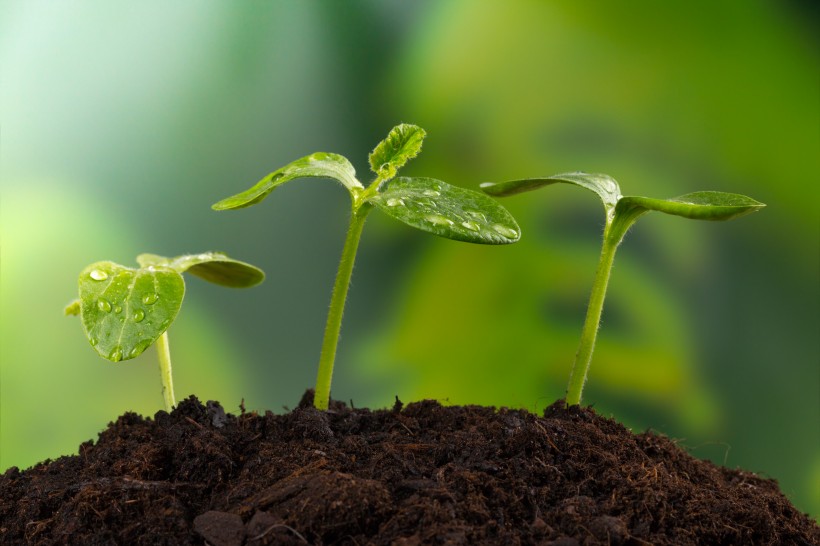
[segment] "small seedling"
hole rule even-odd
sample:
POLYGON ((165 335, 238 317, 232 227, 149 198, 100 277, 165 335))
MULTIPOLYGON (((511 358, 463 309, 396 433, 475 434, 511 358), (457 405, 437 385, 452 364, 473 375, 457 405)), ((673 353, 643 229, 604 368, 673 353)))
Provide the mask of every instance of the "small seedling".
POLYGON ((396 177, 398 170, 419 153, 426 132, 415 125, 403 124, 392 129, 385 140, 378 144, 369 156, 370 166, 376 177, 366 189, 357 178, 354 167, 344 156, 330 153, 315 153, 297 160, 269 174, 248 190, 213 204, 215 210, 237 209, 257 204, 278 186, 297 178, 315 177, 336 179, 349 191, 351 199, 351 217, 332 294, 321 353, 313 403, 317 409, 327 409, 333 369, 344 307, 357 249, 366 217, 374 207, 409 226, 450 239, 481 244, 506 244, 516 242, 521 235, 513 216, 493 200, 479 192, 459 188, 431 178, 396 177))
POLYGON ((264 273, 254 266, 232 259, 221 253, 207 253, 167 258, 151 254, 143 254, 137 257, 139 268, 133 269, 108 261, 96 262, 85 268, 79 276, 79 298, 65 308, 66 315, 79 315, 88 341, 100 356, 114 362, 135 358, 156 341, 158 352, 163 394, 166 410, 171 411, 175 402, 167 329, 176 317, 182 304, 185 288, 182 272, 188 272, 213 283, 231 287, 250 287, 264 281, 264 273))
POLYGON ((485 183, 480 185, 483 191, 492 196, 506 196, 532 190, 556 183, 566 183, 576 185, 596 193, 603 202, 606 214, 602 249, 594 281, 580 343, 568 384, 566 403, 571 406, 580 404, 582 392, 591 360, 610 274, 616 250, 627 231, 638 218, 651 210, 692 219, 711 220, 730 220, 758 210, 766 205, 742 195, 710 191, 695 192, 669 199, 658 199, 636 196, 622 196, 617 182, 608 175, 576 172, 541 178, 517 180, 499 183, 485 183))

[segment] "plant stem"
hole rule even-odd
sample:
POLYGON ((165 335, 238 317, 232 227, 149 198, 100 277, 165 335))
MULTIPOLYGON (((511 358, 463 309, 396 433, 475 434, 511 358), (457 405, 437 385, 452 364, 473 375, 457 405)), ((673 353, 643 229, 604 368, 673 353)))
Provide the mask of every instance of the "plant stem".
POLYGON ((339 338, 343 313, 357 250, 366 217, 372 206, 367 203, 358 208, 354 206, 335 281, 324 335, 314 395, 314 406, 320 410, 327 410, 329 403, 330 389, 336 352, 339 338))
POLYGON ((616 250, 622 236, 612 237, 610 233, 610 227, 608 224, 604 236, 601 253, 595 276, 579 346, 571 373, 567 390, 566 402, 568 406, 580 404, 582 392, 590 365, 600 321, 608 283, 616 250))
POLYGON ((157 340, 156 344, 158 353, 163 395, 164 398, 166 411, 170 413, 176 404, 175 400, 172 373, 172 368, 167 329, 157 340))

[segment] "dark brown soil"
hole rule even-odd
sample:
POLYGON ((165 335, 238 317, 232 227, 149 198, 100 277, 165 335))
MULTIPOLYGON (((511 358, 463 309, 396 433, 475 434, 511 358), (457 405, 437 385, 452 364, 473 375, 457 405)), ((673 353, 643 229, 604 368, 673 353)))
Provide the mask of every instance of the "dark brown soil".
POLYGON ((227 416, 218 404, 187 399, 171 414, 159 412, 152 421, 128 412, 102 432, 98 442, 81 444, 79 454, 44 463, 23 472, 11 467, 0 479, 0 540, 1 544, 246 545, 484 545, 677 545, 702 544, 747 545, 820 545, 820 527, 792 506, 772 480, 694 459, 669 439, 649 433, 635 435, 613 420, 602 418, 589 409, 565 409, 560 401, 545 410, 543 418, 525 411, 479 407, 444 407, 430 400, 382 411, 351 409, 336 401, 326 414, 312 409, 309 392, 297 409, 284 415, 245 413, 227 416))

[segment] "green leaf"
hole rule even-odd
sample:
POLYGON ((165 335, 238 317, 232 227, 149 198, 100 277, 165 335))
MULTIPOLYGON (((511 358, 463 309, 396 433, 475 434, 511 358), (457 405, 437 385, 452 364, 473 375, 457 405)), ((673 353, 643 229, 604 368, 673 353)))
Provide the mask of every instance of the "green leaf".
POLYGON ((376 146, 369 156, 369 160, 372 171, 377 174, 379 181, 389 180, 396 176, 397 171, 420 152, 426 132, 418 126, 407 124, 400 124, 392 129, 386 138, 376 146))
POLYGON ((79 289, 82 324, 89 342, 102 357, 115 362, 136 357, 151 345, 165 331, 175 318, 181 306, 185 289, 182 275, 173 269, 159 265, 149 265, 135 270, 112 262, 103 261, 89 265, 79 276, 79 289))
POLYGON ((329 178, 337 180, 352 193, 356 189, 363 189, 362 184, 355 178, 355 170, 351 163, 343 156, 331 153, 319 152, 301 158, 269 174, 248 190, 222 200, 211 206, 215 210, 223 210, 243 208, 253 205, 261 201, 275 188, 293 179, 310 177, 329 178))
POLYGON ((207 281, 224 286, 240 288, 250 287, 261 283, 265 277, 264 271, 254 266, 231 258, 221 252, 207 252, 193 255, 185 255, 172 258, 168 258, 152 254, 142 254, 137 257, 137 262, 143 267, 152 265, 171 268, 181 274, 187 271, 207 281))
POLYGON ((616 181, 611 177, 605 174, 592 174, 580 172, 558 174, 544 178, 536 178, 516 180, 498 183, 487 182, 480 185, 481 189, 487 194, 499 197, 512 195, 532 190, 557 183, 569 183, 590 190, 599 196, 607 211, 613 210, 621 196, 620 189, 616 181))
POLYGON ((368 200, 390 216, 415 228, 447 238, 481 244, 507 244, 515 242, 520 238, 520 229, 511 214, 494 200, 478 192, 453 186, 431 178, 413 178, 401 177, 396 179, 382 192, 368 200))
POLYGON ((79 316, 81 312, 81 300, 75 299, 64 308, 64 312, 66 316, 79 316))
POLYGON ((618 215, 627 214, 631 216, 650 211, 656 211, 692 219, 710 220, 715 221, 728 220, 746 215, 761 209, 766 205, 744 195, 712 191, 700 191, 669 199, 655 199, 637 196, 631 196, 623 197, 619 202, 616 210, 618 215))

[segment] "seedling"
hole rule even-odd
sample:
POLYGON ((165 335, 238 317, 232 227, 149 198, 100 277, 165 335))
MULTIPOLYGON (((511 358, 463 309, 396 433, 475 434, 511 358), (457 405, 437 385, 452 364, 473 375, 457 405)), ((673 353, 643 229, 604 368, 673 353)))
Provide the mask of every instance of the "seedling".
POLYGON ((481 244, 506 244, 516 242, 520 236, 519 228, 512 216, 493 200, 479 192, 459 188, 431 178, 396 177, 398 170, 419 153, 426 132, 415 125, 403 124, 392 129, 386 139, 379 143, 369 156, 370 167, 376 176, 366 189, 357 178, 354 167, 344 156, 320 152, 299 159, 269 174, 248 190, 213 204, 215 210, 237 209, 257 204, 277 187, 293 179, 311 177, 335 179, 349 191, 351 199, 351 216, 331 299, 321 352, 314 398, 314 407, 324 410, 328 407, 332 375, 344 307, 357 249, 366 217, 374 207, 414 228, 450 239, 481 244))
POLYGON ((139 268, 133 269, 108 261, 96 262, 86 267, 79 276, 79 298, 65 308, 66 315, 79 315, 88 341, 100 356, 114 362, 136 358, 156 341, 165 407, 169 412, 175 405, 172 371, 167 329, 176 317, 181 306, 186 286, 182 274, 187 271, 210 282, 231 287, 250 287, 264 281, 264 273, 254 266, 232 259, 221 253, 210 252, 201 254, 167 258, 151 254, 143 254, 137 257, 139 268))
POLYGON ((710 191, 695 192, 669 199, 658 199, 636 196, 622 196, 617 182, 608 175, 576 172, 555 175, 547 178, 524 179, 498 183, 485 183, 480 185, 483 191, 492 196, 506 196, 532 190, 556 183, 566 183, 576 185, 596 193, 603 203, 606 215, 601 255, 595 276, 579 347, 570 376, 567 392, 566 403, 571 406, 580 404, 582 392, 591 360, 604 302, 608 282, 616 250, 627 231, 638 218, 651 210, 692 219, 711 220, 727 220, 739 217, 761 209, 765 205, 743 195, 710 191))

